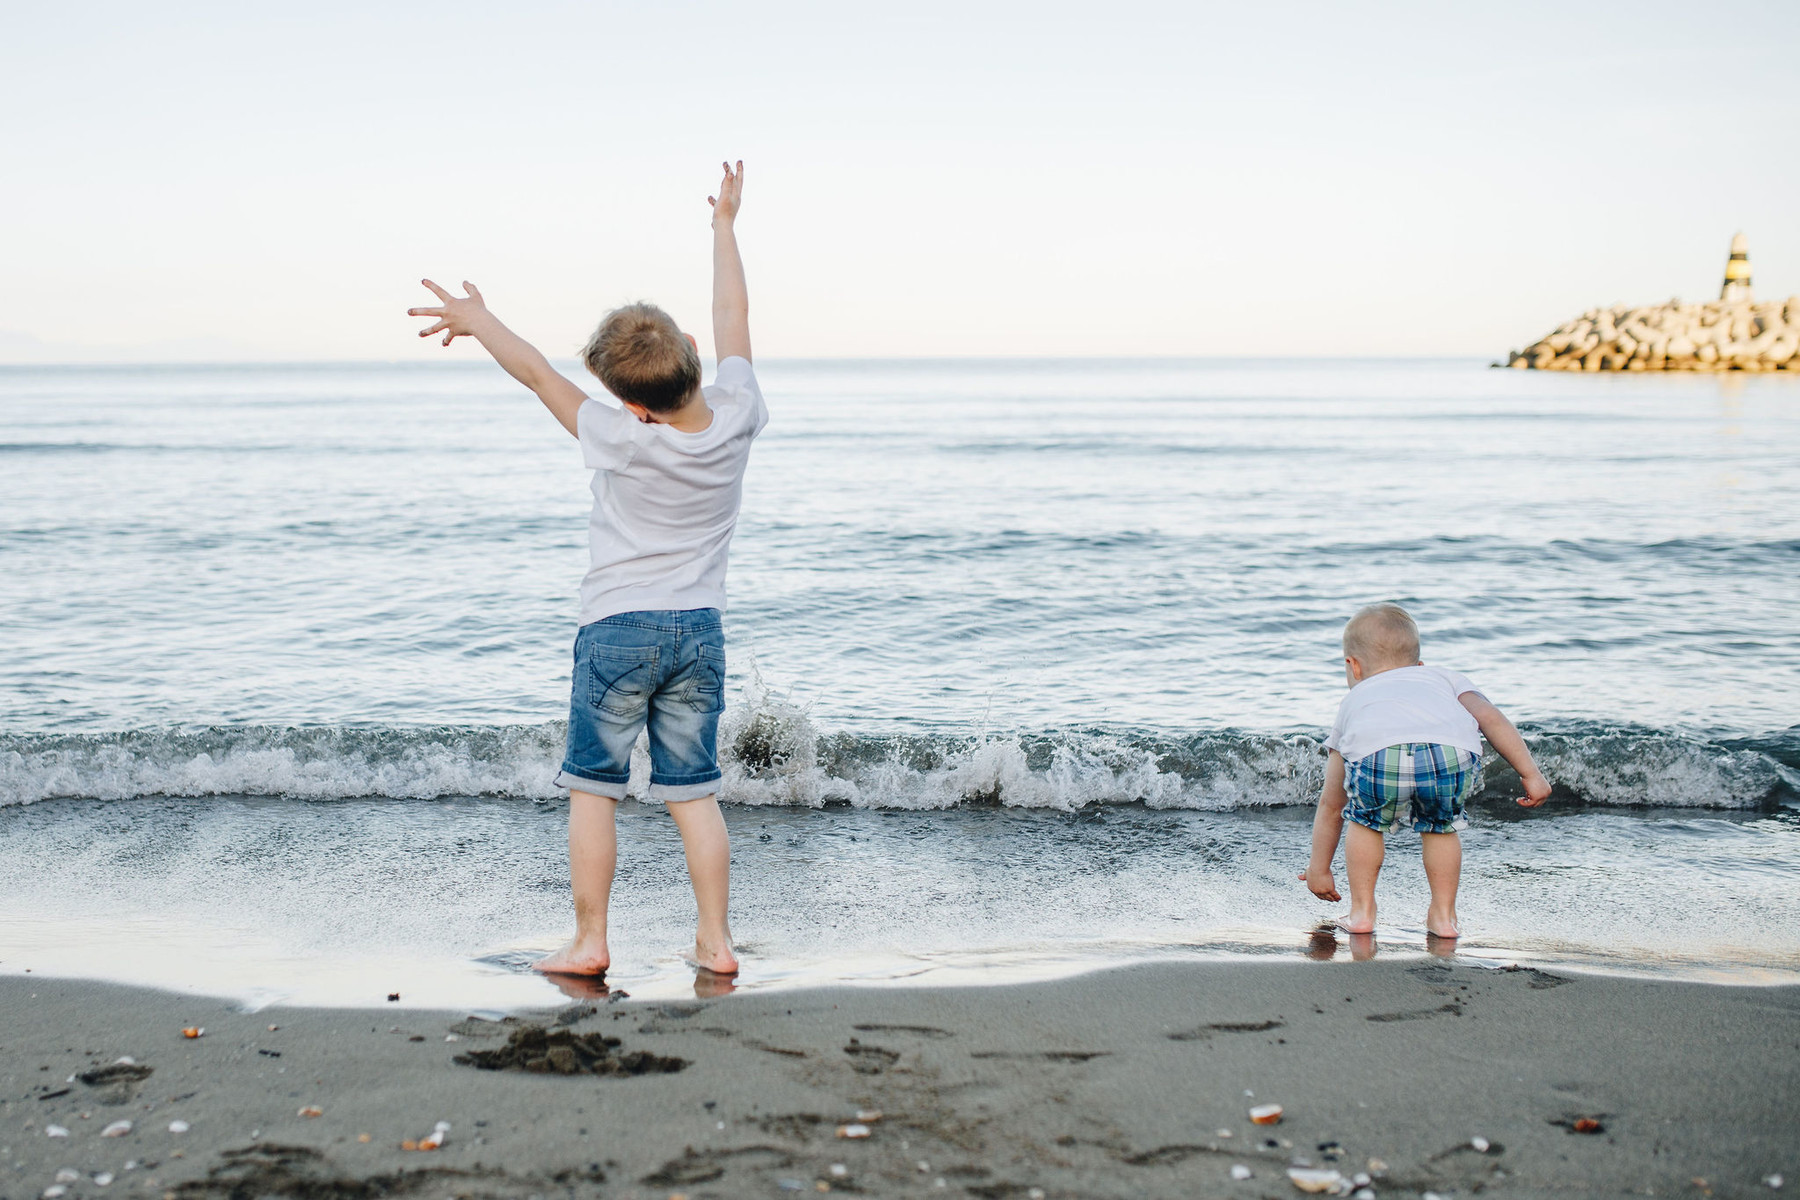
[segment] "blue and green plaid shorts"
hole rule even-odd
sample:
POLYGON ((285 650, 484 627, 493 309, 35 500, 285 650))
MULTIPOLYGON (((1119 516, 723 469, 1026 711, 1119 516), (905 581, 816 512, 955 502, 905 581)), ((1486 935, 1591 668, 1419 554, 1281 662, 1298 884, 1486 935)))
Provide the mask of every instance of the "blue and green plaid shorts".
POLYGON ((1412 743, 1387 747, 1347 765, 1345 786, 1349 801, 1343 813, 1347 819, 1383 834, 1399 827, 1404 804, 1415 833, 1448 833, 1466 827, 1465 800, 1480 786, 1480 756, 1460 748, 1438 744, 1412 743))

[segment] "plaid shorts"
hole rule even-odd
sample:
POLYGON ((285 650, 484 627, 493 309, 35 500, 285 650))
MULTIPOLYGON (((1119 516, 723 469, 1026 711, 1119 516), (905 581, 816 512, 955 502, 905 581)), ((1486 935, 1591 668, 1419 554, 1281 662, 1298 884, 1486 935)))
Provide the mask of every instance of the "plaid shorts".
POLYGON ((1405 804, 1415 833, 1447 833, 1467 827, 1464 802, 1478 788, 1481 779, 1480 756, 1463 749, 1439 744, 1411 743, 1387 747, 1347 765, 1345 786, 1349 801, 1343 813, 1347 819, 1383 834, 1392 831, 1399 825, 1405 804))

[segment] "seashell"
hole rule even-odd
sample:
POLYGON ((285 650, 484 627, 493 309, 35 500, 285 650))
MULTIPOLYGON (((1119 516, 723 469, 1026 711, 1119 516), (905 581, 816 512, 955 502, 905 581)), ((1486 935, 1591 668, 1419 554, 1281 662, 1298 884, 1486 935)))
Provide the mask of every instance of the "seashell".
POLYGON ((110 1185, 113 1181, 115 1177, 113 1173, 109 1172, 101 1172, 93 1175, 93 1181, 97 1186, 104 1187, 110 1185))
POLYGON ((1253 1177, 1253 1173, 1247 1165, 1241 1164, 1234 1164, 1230 1169, 1230 1175, 1233 1180, 1242 1181, 1248 1180, 1253 1177))
POLYGON ((846 1177, 848 1173, 848 1169, 846 1165, 842 1163, 834 1163, 829 1165, 829 1174, 836 1178, 841 1178, 846 1177))
POLYGON ((297 1115, 306 1118, 315 1118, 323 1115, 321 1107, 313 1105, 308 1105, 299 1109, 297 1115))
POLYGON ((63 1185, 57 1184, 47 1188, 41 1193, 43 1200, 57 1200, 67 1194, 68 1188, 63 1185))
POLYGON ((1599 1120, 1589 1117, 1576 1118, 1569 1127, 1576 1133, 1589 1134, 1595 1134, 1603 1132, 1604 1127, 1599 1120))
POLYGON ((62 1168, 57 1171, 54 1177, 55 1182, 64 1184, 78 1182, 81 1177, 81 1173, 71 1168, 62 1168))
POLYGON ((1472 1148, 1479 1153, 1487 1153, 1490 1148, 1491 1143, 1484 1137, 1477 1136, 1471 1138, 1469 1143, 1472 1148))
POLYGON ((1286 1171, 1290 1181, 1301 1191, 1312 1193, 1336 1192, 1343 1181, 1342 1173, 1331 1169, 1292 1167, 1286 1171))
POLYGON ((1777 1190, 1781 1189, 1784 1183, 1784 1177, 1780 1174, 1772 1174, 1764 1177, 1763 1182, 1766 1186, 1772 1189, 1777 1190))
POLYGON ((179 1134, 188 1132, 191 1127, 189 1123, 183 1120, 176 1119, 170 1122, 168 1129, 170 1133, 179 1134))
POLYGON ((132 1122, 128 1120, 120 1120, 107 1125, 100 1133, 100 1137, 112 1138, 121 1137, 129 1134, 132 1128, 132 1122))
POLYGON ((416 1151, 420 1148, 418 1141, 413 1139, 403 1140, 399 1147, 404 1151, 416 1151))
POLYGON ((44 1131, 46 1136, 53 1138, 66 1138, 70 1136, 70 1132, 66 1127, 55 1124, 47 1124, 44 1131))
POLYGON ((203 1027, 184 1027, 181 1031, 183 1037, 189 1039, 196 1039, 202 1037, 205 1031, 203 1027))
POLYGON ((451 1128, 450 1124, 445 1121, 438 1121, 434 1127, 432 1133, 418 1140, 417 1149, 423 1151, 433 1151, 442 1147, 451 1128))
POLYGON ((1351 1182, 1355 1187, 1362 1188, 1366 1188, 1371 1184, 1372 1180, 1369 1174, 1360 1172, 1351 1177, 1351 1182))
POLYGON ((1352 1200, 1375 1200, 1375 1193, 1371 1188, 1364 1187, 1353 1193, 1352 1200))
POLYGON ((872 1123, 880 1121, 884 1115, 881 1110, 870 1110, 858 1109, 855 1114, 857 1122, 872 1123))
POLYGON ((867 1124, 859 1123, 849 1123, 836 1127, 836 1137, 847 1139, 865 1139, 871 1135, 871 1129, 867 1124))
POLYGON ((1284 1110, 1280 1104, 1265 1104, 1252 1107, 1249 1111, 1249 1118, 1256 1125, 1271 1125, 1279 1122, 1282 1118, 1284 1110))

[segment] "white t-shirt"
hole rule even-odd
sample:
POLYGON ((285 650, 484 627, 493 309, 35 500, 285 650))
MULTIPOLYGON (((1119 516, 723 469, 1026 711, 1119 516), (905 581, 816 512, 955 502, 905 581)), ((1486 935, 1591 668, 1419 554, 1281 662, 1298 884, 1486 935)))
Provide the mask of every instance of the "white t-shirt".
POLYGON ((708 429, 689 433, 664 424, 646 423, 621 407, 589 398, 578 409, 578 435, 586 465, 594 470, 591 488, 595 499, 590 521, 590 566, 580 590, 580 623, 585 625, 622 612, 724 608, 728 551, 741 504, 742 482, 751 443, 767 423, 767 410, 749 361, 735 355, 719 363, 714 383, 702 389, 713 416, 708 429))
POLYGON ((1341 703, 1325 746, 1337 750, 1346 762, 1354 762, 1387 747, 1407 743, 1439 744, 1459 747, 1479 756, 1483 744, 1478 723, 1458 699, 1464 693, 1482 694, 1466 676, 1444 668, 1420 665, 1384 671, 1367 677, 1352 687, 1341 703))

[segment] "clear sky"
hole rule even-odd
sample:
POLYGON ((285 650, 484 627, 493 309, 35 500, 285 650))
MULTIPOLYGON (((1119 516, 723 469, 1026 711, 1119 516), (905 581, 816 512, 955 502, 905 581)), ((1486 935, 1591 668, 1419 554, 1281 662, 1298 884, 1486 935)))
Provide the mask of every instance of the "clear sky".
POLYGON ((1714 296, 1732 232, 1747 232, 1760 296, 1800 293, 1800 4, 1778 3, 1409 4, 859 3, 174 3, 9 4, 0 18, 0 361, 107 359, 398 359, 480 353, 420 344, 404 308, 427 299, 416 279, 475 280, 503 318, 554 356, 570 355, 606 307, 640 297, 663 303, 707 345, 708 206, 722 157, 746 160, 744 244, 758 356, 1504 354, 1591 304, 1714 296))

